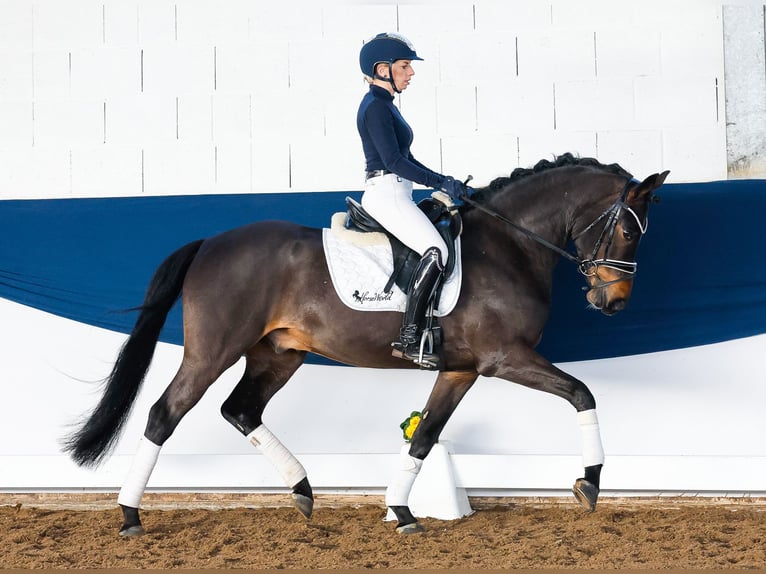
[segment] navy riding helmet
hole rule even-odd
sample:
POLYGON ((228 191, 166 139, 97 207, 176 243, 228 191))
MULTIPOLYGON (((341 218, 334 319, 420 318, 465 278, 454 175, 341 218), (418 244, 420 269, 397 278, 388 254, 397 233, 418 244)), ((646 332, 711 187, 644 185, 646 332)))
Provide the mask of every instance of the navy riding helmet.
POLYGON ((396 92, 400 92, 394 84, 391 66, 396 60, 424 60, 418 56, 412 43, 402 35, 394 33, 381 33, 366 41, 359 54, 360 68, 365 76, 390 82, 396 92), (375 66, 380 63, 387 63, 389 67, 389 78, 375 74, 375 66))

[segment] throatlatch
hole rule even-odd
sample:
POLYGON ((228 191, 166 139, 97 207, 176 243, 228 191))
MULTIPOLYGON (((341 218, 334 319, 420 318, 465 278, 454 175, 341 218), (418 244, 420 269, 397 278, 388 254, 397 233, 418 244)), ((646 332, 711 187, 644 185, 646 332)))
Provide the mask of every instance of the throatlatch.
POLYGON ((444 269, 441 263, 439 250, 435 247, 431 247, 423 255, 409 285, 405 310, 399 340, 392 343, 392 356, 412 361, 426 369, 437 369, 442 361, 438 349, 441 337, 433 315, 434 306, 444 269))

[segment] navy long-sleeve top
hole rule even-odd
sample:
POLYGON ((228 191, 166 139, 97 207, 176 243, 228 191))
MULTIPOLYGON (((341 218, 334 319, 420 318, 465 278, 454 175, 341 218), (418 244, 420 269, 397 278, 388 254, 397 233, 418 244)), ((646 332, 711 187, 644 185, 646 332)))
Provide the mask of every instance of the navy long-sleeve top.
POLYGON ((410 151, 413 138, 412 130, 393 103, 393 97, 387 90, 371 84, 369 92, 362 98, 357 117, 357 125, 362 141, 367 171, 386 169, 407 180, 429 187, 439 189, 445 177, 429 169, 415 159, 410 151))

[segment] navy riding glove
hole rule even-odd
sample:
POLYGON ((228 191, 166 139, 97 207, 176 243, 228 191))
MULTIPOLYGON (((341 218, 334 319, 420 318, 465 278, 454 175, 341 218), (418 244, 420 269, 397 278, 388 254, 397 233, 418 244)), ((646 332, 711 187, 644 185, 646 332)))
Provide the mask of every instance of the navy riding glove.
POLYGON ((460 202, 463 197, 467 196, 467 190, 465 185, 460 181, 455 179, 451 176, 446 176, 441 185, 441 190, 445 192, 454 202, 460 202))

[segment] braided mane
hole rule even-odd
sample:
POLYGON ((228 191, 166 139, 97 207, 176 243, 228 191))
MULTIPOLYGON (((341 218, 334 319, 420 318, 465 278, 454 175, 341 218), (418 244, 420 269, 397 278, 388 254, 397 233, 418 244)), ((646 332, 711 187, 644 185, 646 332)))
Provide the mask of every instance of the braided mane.
POLYGON ((632 175, 616 163, 610 164, 603 164, 594 158, 584 157, 578 157, 568 152, 558 156, 555 156, 553 161, 542 159, 532 168, 518 168, 514 169, 510 176, 499 177, 495 179, 485 188, 477 189, 476 199, 481 200, 485 194, 495 192, 519 180, 540 172, 562 167, 577 166, 585 166, 597 168, 606 172, 632 179, 632 175))

